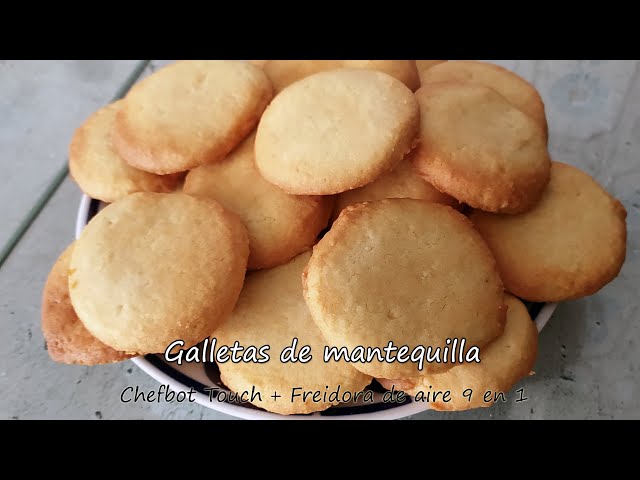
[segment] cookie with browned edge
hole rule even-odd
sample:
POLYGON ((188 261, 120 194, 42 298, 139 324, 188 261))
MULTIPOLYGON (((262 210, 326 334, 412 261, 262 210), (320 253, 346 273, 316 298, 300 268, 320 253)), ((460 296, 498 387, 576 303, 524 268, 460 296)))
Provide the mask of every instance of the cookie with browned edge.
POLYGON ((69 284, 71 301, 78 316, 88 330, 104 343, 118 350, 143 354, 163 352, 171 342, 180 339, 188 346, 199 342, 210 335, 232 310, 243 284, 249 251, 246 230, 237 216, 211 199, 183 194, 135 193, 105 207, 87 224, 77 241, 71 257, 69 284))
POLYGON ((560 162, 553 162, 550 182, 539 203, 527 213, 516 215, 499 215, 478 211, 472 213, 470 219, 493 251, 506 289, 521 298, 539 302, 553 302, 574 299, 594 294, 617 276, 624 262, 626 254, 626 210, 620 202, 612 197, 591 177, 577 168, 560 162))
POLYGON ((439 190, 475 208, 498 213, 520 213, 533 207, 540 198, 549 180, 550 163, 545 132, 535 120, 515 107, 493 89, 469 83, 442 82, 425 84, 416 94, 420 104, 421 116, 420 143, 414 157, 414 164, 422 176, 439 190))
POLYGON ((116 114, 120 106, 120 102, 115 102, 100 109, 89 117, 74 133, 69 149, 69 170, 72 177, 83 192, 93 198, 109 203, 113 202, 129 194, 142 191, 165 193, 175 190, 179 183, 181 178, 180 174, 159 175, 134 168, 125 162, 114 149, 111 142, 111 134, 116 114))
POLYGON ((201 165, 221 160, 253 130, 273 94, 271 83, 261 68, 244 61, 224 60, 191 60, 176 62, 163 68, 136 84, 125 97, 116 116, 113 133, 113 144, 118 154, 130 165, 139 169, 159 174, 183 172, 201 165))
POLYGON ((387 389, 401 390, 410 395, 433 399, 435 391, 442 393, 435 400, 428 402, 433 409, 444 411, 458 411, 492 406, 496 399, 506 395, 518 381, 530 374, 536 361, 538 342, 538 331, 525 306, 517 298, 505 294, 505 302, 508 307, 504 332, 480 351, 480 363, 466 363, 455 366, 443 373, 428 375, 416 380, 406 380, 398 381, 379 379, 380 383, 387 389), (445 397, 446 391, 450 394, 445 397))
POLYGON ((263 178, 258 171, 254 163, 254 145, 255 135, 251 135, 225 159, 217 163, 199 167, 189 172, 186 179, 183 191, 190 194, 207 196, 216 200, 239 216, 248 230, 250 250, 248 269, 252 270, 273 267, 284 263, 314 244, 321 230, 326 227, 334 200, 331 196, 290 195, 263 178))
POLYGON ((494 89, 513 105, 531 117, 547 132, 547 124, 544 103, 540 95, 535 87, 517 74, 500 66, 484 62, 468 60, 459 61, 451 61, 433 66, 425 70, 421 70, 421 81, 423 86, 428 83, 452 81, 467 82, 481 85, 494 89))
MULTIPOLYGON (((452 208, 423 200, 405 199, 389 199, 346 207, 331 228, 315 247, 303 278, 305 298, 312 316, 323 334, 332 345, 352 351, 358 346, 383 349, 391 341, 398 348, 406 345, 413 352, 418 346, 444 349, 447 339, 465 338, 469 347, 482 347, 502 333, 505 312, 502 284, 491 252, 467 218, 452 208)), ((370 363, 351 363, 359 370, 374 377, 393 378, 418 377, 425 373, 446 370, 452 366, 451 362, 425 363, 423 372, 418 363, 383 362, 374 356, 370 363)))
POLYGON ((74 244, 70 244, 60 256, 52 267, 45 284, 42 296, 41 321, 41 326, 50 357, 57 362, 71 364, 92 365, 112 363, 122 361, 132 357, 133 355, 118 351, 106 345, 92 335, 78 318, 71 303, 69 295, 68 279, 70 259, 74 244))
POLYGON ((366 185, 396 166, 414 145, 419 125, 419 111, 417 102, 411 90, 391 76, 381 72, 359 69, 340 69, 315 74, 293 84, 278 95, 266 110, 258 126, 255 144, 256 165, 264 178, 291 194, 304 195, 330 195, 366 185))
POLYGON ((345 207, 359 203, 390 198, 407 198, 420 199, 455 207, 459 207, 459 202, 452 197, 439 191, 420 176, 413 167, 411 158, 413 151, 391 171, 383 175, 369 184, 359 188, 341 193, 337 196, 332 216, 335 220, 345 207))
POLYGON ((271 269, 249 274, 237 304, 229 319, 213 334, 219 344, 231 346, 237 341, 244 346, 269 346, 269 359, 266 363, 245 362, 218 362, 222 380, 232 391, 239 392, 256 390, 261 392, 261 399, 255 399, 252 403, 269 411, 284 414, 299 414, 325 410, 341 400, 331 400, 322 394, 330 393, 339 387, 342 393, 361 392, 371 381, 371 377, 360 372, 344 360, 328 362, 323 362, 323 351, 326 346, 330 346, 312 319, 303 297, 301 275, 310 257, 310 252, 305 252, 283 265, 271 269), (296 338, 298 352, 305 345, 310 347, 311 360, 307 362, 281 362, 280 354, 286 347, 291 345, 296 338), (303 396, 303 392, 320 392, 315 401, 312 395, 303 396), (273 392, 280 392, 281 398, 273 397, 273 392))

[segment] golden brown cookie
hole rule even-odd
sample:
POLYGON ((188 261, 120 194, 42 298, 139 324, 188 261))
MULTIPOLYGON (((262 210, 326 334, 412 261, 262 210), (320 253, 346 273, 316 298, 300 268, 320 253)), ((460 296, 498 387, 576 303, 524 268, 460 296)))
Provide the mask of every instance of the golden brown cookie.
POLYGON ((70 174, 83 192, 93 198, 109 203, 113 202, 131 193, 143 191, 166 193, 173 191, 179 183, 180 174, 158 175, 140 170, 130 166, 116 153, 111 144, 111 131, 120 102, 116 102, 102 108, 90 116, 74 133, 69 149, 69 166, 70 174))
POLYGON ((223 161, 200 167, 189 172, 184 187, 184 193, 208 196, 216 200, 240 217, 248 231, 250 248, 248 266, 250 270, 273 267, 284 263, 314 244, 320 231, 327 226, 329 216, 333 205, 333 197, 323 196, 296 196, 287 194, 279 188, 265 180, 260 174, 254 164, 254 145, 255 135, 251 135, 223 161))
POLYGON ((266 110, 258 126, 255 148, 256 164, 262 176, 289 193, 304 195, 330 195, 365 185, 394 168, 412 147, 418 130, 419 114, 418 105, 411 91, 400 82, 387 74, 362 69, 342 69, 318 73, 297 82, 278 95, 266 110))
POLYGON ((533 368, 537 357, 538 339, 538 332, 524 305, 517 298, 505 294, 505 302, 508 308, 504 333, 482 349, 480 355, 481 363, 468 363, 457 365, 443 373, 428 375, 416 380, 406 380, 398 381, 379 379, 380 383, 389 390, 393 385, 396 391, 401 390, 412 396, 421 395, 425 400, 430 393, 432 399, 434 392, 443 392, 435 402, 429 402, 432 409, 444 411, 459 411, 492 406, 499 393, 506 395, 519 380, 529 375, 533 368), (443 399, 443 394, 449 390, 448 402, 443 399), (485 402, 486 392, 490 392, 485 402))
POLYGON ((74 310, 69 297, 68 279, 69 265, 73 244, 70 244, 60 256, 52 267, 44 287, 42 299, 41 325, 49 354, 53 361, 70 364, 92 365, 112 363, 125 360, 134 356, 113 349, 101 342, 90 334, 78 318, 74 310))
POLYGON ((423 79, 427 71, 433 67, 442 63, 447 62, 447 60, 416 60, 416 65, 420 79, 420 84, 422 85, 426 83, 423 79))
POLYGON ((455 81, 473 83, 494 89, 514 106, 534 119, 543 129, 546 134, 547 124, 544 104, 536 88, 520 76, 498 65, 477 61, 465 60, 467 61, 452 61, 440 64, 421 72, 421 79, 422 85, 429 83, 455 81))
POLYGON ((471 216, 471 220, 492 249, 507 290, 521 298, 539 302, 553 302, 574 299, 594 294, 617 276, 624 262, 626 253, 626 211, 620 202, 613 198, 590 176, 576 168, 559 162, 552 162, 551 181, 540 202, 529 212, 513 216, 497 215, 476 211, 471 216))
POLYGON ((262 68, 269 60, 249 60, 248 62, 251 64, 262 68))
POLYGON ((335 219, 345 207, 359 203, 390 198, 407 198, 420 199, 455 207, 459 206, 459 202, 451 196, 441 193, 425 180, 415 171, 411 160, 412 152, 404 159, 390 172, 383 175, 371 183, 359 188, 341 193, 337 197, 331 218, 335 219))
POLYGON ((249 251, 246 230, 238 218, 212 199, 198 198, 182 193, 161 194, 153 193, 135 193, 104 208, 86 226, 76 243, 71 259, 69 282, 71 301, 80 319, 93 335, 116 350, 146 354, 162 352, 173 340, 182 339, 188 345, 195 344, 211 334, 233 309, 243 283, 249 251))
POLYGON ((252 131, 272 96, 272 86, 262 69, 243 61, 221 60, 192 60, 177 62, 161 69, 138 83, 129 91, 117 113, 113 133, 113 145, 122 158, 133 167, 159 174, 166 174, 186 171, 201 165, 221 160, 252 131))
POLYGON ((275 92, 278 93, 291 84, 301 79, 320 72, 343 68, 350 68, 371 70, 384 72, 398 79, 414 92, 420 86, 420 82, 415 62, 411 60, 269 60, 263 66, 265 72, 272 81, 275 92))
MULTIPOLYGON (((421 200, 405 199, 390 199, 347 207, 338 218, 331 229, 315 247, 303 278, 305 298, 313 318, 327 340, 333 345, 354 350, 357 346, 385 348, 390 340, 396 347, 409 346, 412 352, 416 346, 444 348, 447 339, 466 338, 467 347, 485 345, 502 333, 504 319, 503 288, 491 253, 466 217, 449 207, 421 200)), ((441 371, 451 367, 452 363, 425 363, 423 372, 419 370, 417 363, 386 363, 375 359, 370 363, 352 363, 358 370, 376 377, 391 378, 417 377, 428 371, 441 371)))
POLYGON ((363 374, 344 361, 324 363, 322 356, 326 341, 311 318, 302 293, 301 275, 310 257, 310 252, 305 252, 284 265, 268 270, 249 274, 237 304, 231 316, 214 334, 218 344, 232 346, 237 340, 243 347, 269 345, 269 361, 265 363, 218 363, 222 381, 234 392, 251 391, 254 386, 261 394, 261 400, 256 399, 253 404, 269 411, 284 414, 307 413, 324 410, 336 403, 324 398, 324 392, 330 393, 340 387, 340 399, 343 392, 361 392, 371 381, 371 377, 363 374), (296 338, 298 351, 308 344, 312 358, 308 363, 282 363, 279 355, 296 338), (315 402, 311 396, 303 397, 303 392, 317 392, 321 395, 315 402), (277 391, 282 397, 275 399, 270 396, 277 391))
POLYGON ((414 164, 421 175, 438 189, 475 208, 498 213, 518 213, 531 209, 540 198, 549 180, 550 163, 544 131, 532 118, 520 111, 494 90, 480 85, 442 82, 424 85, 416 94, 421 108, 421 141, 414 158, 414 164))

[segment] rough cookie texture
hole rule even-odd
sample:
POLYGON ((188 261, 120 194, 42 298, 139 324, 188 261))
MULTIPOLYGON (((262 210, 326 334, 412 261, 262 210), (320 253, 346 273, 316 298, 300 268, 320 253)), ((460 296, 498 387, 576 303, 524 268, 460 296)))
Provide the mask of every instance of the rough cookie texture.
MULTIPOLYGON (((445 347, 446 338, 466 338, 468 345, 484 346, 502 332, 505 314, 502 285, 491 252, 466 217, 449 207, 421 200, 405 199, 390 199, 347 207, 333 225, 331 229, 315 247, 303 278, 305 298, 315 322, 329 342, 338 347, 345 346, 351 350, 358 346, 384 348, 390 340, 397 346, 445 347)), ((451 364, 425 363, 424 372, 420 372, 414 363, 388 363, 376 361, 370 363, 353 363, 354 367, 374 377, 393 378, 417 377, 426 372, 450 368, 451 364)))
POLYGON ((424 376, 417 380, 406 380, 398 381, 379 379, 380 383, 386 388, 405 391, 408 395, 417 396, 421 391, 425 398, 428 393, 450 391, 450 401, 444 402, 441 396, 436 402, 429 402, 432 409, 444 411, 458 411, 493 406, 496 394, 501 392, 505 394, 521 379, 530 374, 536 361, 538 342, 538 332, 524 305, 514 297, 506 294, 505 301, 508 308, 504 333, 482 349, 480 354, 481 362, 460 364, 443 373, 424 376), (485 403, 484 394, 491 391, 491 400, 485 403), (471 390, 471 397, 462 395, 467 390, 471 390))
POLYGON ((44 287, 42 299, 41 320, 42 331, 47 344, 47 350, 52 360, 63 363, 86 365, 92 365, 112 363, 125 360, 134 356, 113 349, 92 336, 78 318, 72 305, 69 297, 68 276, 70 259, 74 244, 71 244, 60 256, 52 267, 44 287))
POLYGON ((275 413, 286 414, 307 413, 328 409, 333 403, 322 400, 314 402, 312 397, 291 399, 292 390, 296 387, 301 388, 296 392, 311 391, 330 392, 340 386, 341 391, 359 392, 371 382, 371 377, 361 373, 345 361, 324 363, 322 355, 327 342, 311 318, 302 293, 301 275, 310 257, 310 252, 305 252, 283 266, 249 274, 237 304, 230 318, 214 334, 220 345, 233 345, 236 340, 242 345, 269 345, 270 360, 266 363, 219 363, 222 381, 235 392, 251 391, 253 386, 262 393, 262 401, 255 401, 255 405, 275 413), (291 344, 294 338, 298 339, 298 349, 305 345, 311 346, 312 360, 307 363, 281 363, 279 356, 283 349, 291 344), (274 391, 281 392, 282 397, 276 401, 270 395, 274 391))
POLYGON ((192 60, 177 62, 161 69, 138 83, 129 91, 116 115, 113 134, 113 145, 122 158, 133 167, 158 174, 166 174, 186 171, 201 165, 221 160, 253 130, 273 94, 271 83, 261 68, 244 61, 218 60, 192 60))
POLYGON ((544 104, 540 95, 535 87, 517 74, 497 65, 478 61, 452 61, 440 64, 420 72, 422 84, 447 81, 453 81, 468 82, 485 86, 493 89, 503 96, 506 100, 536 121, 546 133, 547 129, 547 124, 544 104))
POLYGON ((177 186, 181 178, 180 174, 158 175, 137 169, 127 164, 113 148, 111 142, 111 134, 116 114, 120 106, 121 102, 116 102, 102 108, 90 116, 75 132, 69 148, 69 166, 70 174, 82 191, 91 197, 109 203, 118 200, 131 193, 144 191, 166 193, 173 191, 177 186))
POLYGON ((416 94, 421 108, 421 141, 414 158, 414 164, 422 176, 438 189, 475 208, 498 213, 518 213, 531 209, 540 198, 549 180, 550 160, 547 149, 545 133, 536 121, 520 111, 494 90, 480 85, 442 82, 424 85, 416 94))
POLYGON ((420 176, 413 167, 411 158, 413 151, 390 172, 383 175, 371 183, 360 188, 341 193, 337 197, 332 217, 335 219, 345 207, 359 203, 390 198, 409 198, 426 200, 454 207, 459 206, 459 202, 452 197, 439 191, 420 176))
POLYGON ((255 148, 256 164, 260 172, 267 180, 292 194, 325 195, 338 193, 365 185, 395 167, 412 147, 418 132, 419 112, 417 101, 411 91, 400 82, 387 74, 369 70, 343 69, 319 73, 296 82, 276 97, 266 110, 258 126, 255 148))
POLYGON ((477 211, 471 214, 471 220, 492 249, 507 290, 521 298, 539 302, 553 302, 574 299, 594 294, 618 275, 626 257, 626 210, 620 202, 613 198, 590 176, 576 168, 559 162, 553 162, 550 182, 540 202, 529 212, 514 216, 498 215, 477 211))
POLYGON ((289 195, 276 186, 265 180, 260 174, 254 164, 254 143, 255 135, 251 135, 223 161, 200 167, 189 172, 184 185, 184 193, 208 196, 216 200, 239 216, 247 228, 250 244, 250 254, 248 264, 250 270, 273 267, 284 263, 314 244, 321 230, 326 227, 333 204, 333 196, 319 196, 289 195))
POLYGON ((72 255, 69 282, 71 301, 81 321, 94 336, 117 350, 144 354, 163 352, 173 340, 182 339, 188 345, 195 344, 211 334, 232 310, 242 287, 249 251, 246 231, 238 217, 211 199, 193 197, 182 193, 163 194, 149 193, 136 193, 106 207, 90 221, 77 241, 72 255))

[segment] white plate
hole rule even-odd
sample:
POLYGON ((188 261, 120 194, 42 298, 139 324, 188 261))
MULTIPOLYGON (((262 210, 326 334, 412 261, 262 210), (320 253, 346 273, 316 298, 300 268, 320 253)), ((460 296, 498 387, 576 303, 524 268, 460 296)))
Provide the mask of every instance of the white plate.
MULTIPOLYGON (((188 392, 192 388, 197 392, 192 396, 198 404, 226 414, 245 419, 349 419, 397 419, 428 410, 428 404, 421 402, 415 402, 408 398, 404 404, 382 403, 380 393, 384 390, 375 383, 370 387, 374 392, 376 403, 344 404, 314 414, 285 416, 267 412, 247 404, 233 404, 216 400, 210 401, 205 388, 218 387, 227 391, 219 378, 219 373, 215 364, 184 364, 179 366, 167 363, 162 359, 162 355, 147 355, 131 359, 134 363, 150 376, 162 384, 168 385, 175 392, 188 392)), ((78 237, 89 220, 98 212, 103 204, 83 194, 79 208, 76 223, 76 238, 78 237)), ((538 331, 542 330, 555 310, 557 303, 533 304, 529 302, 527 306, 534 317, 538 331)))

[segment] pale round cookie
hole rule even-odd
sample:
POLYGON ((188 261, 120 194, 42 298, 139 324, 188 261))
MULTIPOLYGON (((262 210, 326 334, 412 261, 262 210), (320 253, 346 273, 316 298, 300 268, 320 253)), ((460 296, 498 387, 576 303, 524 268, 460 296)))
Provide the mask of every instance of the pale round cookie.
POLYGON ((257 66, 261 68, 265 66, 264 65, 270 60, 248 60, 249 63, 253 65, 257 66))
POLYGON ((613 198, 590 176, 576 168, 559 162, 552 162, 551 180, 540 201, 534 208, 526 213, 514 216, 495 215, 477 211, 472 213, 471 220, 494 253, 506 290, 521 298, 538 302, 554 302, 575 299, 594 294, 617 276, 624 262, 626 253, 626 210, 620 202, 613 198))
POLYGON ((359 203, 390 198, 409 198, 425 200, 455 207, 459 206, 459 202, 449 195, 440 192, 425 180, 415 171, 411 160, 412 152, 391 171, 383 175, 371 183, 359 188, 341 193, 337 197, 331 218, 335 219, 345 207, 359 203))
POLYGON ((258 126, 255 148, 256 164, 263 177, 289 193, 309 195, 330 195, 366 185, 397 165, 414 144, 419 124, 419 108, 412 92, 400 82, 387 74, 374 71, 354 69, 341 69, 316 74, 294 83, 274 99, 265 112, 258 126))
POLYGON ((442 63, 447 62, 447 60, 415 60, 421 85, 425 84, 424 78, 427 70, 431 69, 433 67, 442 63))
POLYGON ((47 346, 47 350, 52 360, 62 363, 86 365, 92 365, 112 363, 125 360, 134 356, 113 349, 92 336, 77 317, 69 297, 68 276, 70 259, 74 244, 70 244, 60 256, 52 267, 44 287, 42 298, 41 321, 41 327, 47 346))
POLYGON ((333 197, 325 196, 302 196, 289 195, 276 186, 265 180, 259 173, 254 163, 254 145, 255 135, 251 135, 223 161, 199 167, 189 172, 184 185, 184 193, 211 197, 239 216, 248 230, 250 250, 248 265, 249 270, 273 267, 284 263, 314 244, 321 230, 326 227, 333 204, 333 197))
POLYGON ((276 94, 293 83, 301 79, 320 72, 344 68, 363 69, 384 72, 399 80, 413 91, 420 87, 420 82, 415 60, 271 60, 262 65, 264 70, 272 82, 276 94))
POLYGON ((494 89, 514 106, 532 118, 547 132, 547 123, 544 104, 536 88, 520 76, 498 65, 477 61, 467 60, 463 61, 452 61, 440 64, 420 72, 422 85, 429 83, 455 81, 473 83, 494 89))
POLYGON ((192 60, 177 62, 161 69, 138 83, 129 91, 117 113, 113 133, 113 145, 122 158, 133 167, 159 174, 166 174, 186 171, 201 165, 221 160, 254 128, 272 96, 272 85, 261 68, 244 61, 220 60, 192 60))
POLYGON ((540 198, 549 180, 550 162, 544 130, 535 121, 512 105, 503 97, 492 89, 474 84, 441 82, 425 85, 416 94, 421 108, 421 142, 414 158, 414 164, 421 175, 438 189, 475 208, 498 213, 518 213, 531 209, 540 198))
POLYGON ((158 175, 140 170, 132 167, 123 160, 113 148, 111 142, 111 134, 116 114, 122 102, 118 101, 102 108, 90 116, 74 133, 69 149, 69 170, 72 177, 83 192, 93 198, 109 203, 113 202, 131 193, 144 191, 166 193, 173 191, 177 186, 180 180, 180 174, 158 175))
POLYGON ((209 336, 231 311, 242 287, 249 251, 246 231, 238 217, 211 199, 199 198, 176 192, 170 194, 136 193, 107 206, 90 221, 77 241, 72 255, 69 282, 71 301, 80 319, 93 335, 116 350, 143 354, 163 352, 171 342, 180 339, 190 346, 209 336))
POLYGON ((325 410, 335 403, 321 397, 315 402, 310 398, 292 397, 292 393, 315 392, 330 393, 340 387, 340 392, 361 392, 371 381, 371 377, 360 372, 343 360, 327 362, 322 361, 324 346, 329 346, 311 318, 302 293, 301 275, 310 257, 310 252, 305 252, 284 265, 271 269, 249 274, 237 304, 231 316, 214 334, 218 344, 232 346, 237 340, 243 347, 269 345, 269 361, 265 363, 246 363, 218 362, 222 381, 234 392, 251 391, 253 387, 261 393, 261 400, 256 400, 253 404, 272 412, 283 414, 297 414, 325 410), (280 355, 284 348, 291 345, 295 337, 298 351, 305 345, 309 345, 312 358, 308 363, 281 363, 280 355), (276 400, 271 395, 275 392, 282 396, 276 400))
MULTIPOLYGON (((490 251, 466 217, 450 207, 415 199, 390 199, 347 207, 333 225, 331 229, 316 246, 303 278, 305 297, 313 318, 328 341, 338 347, 346 346, 351 351, 357 346, 385 348, 390 340, 396 346, 444 348, 447 339, 465 338, 468 347, 485 345, 502 333, 504 321, 503 287, 490 251)), ((414 362, 390 363, 375 360, 370 363, 351 363, 356 369, 373 376, 387 378, 407 378, 420 376, 428 371, 441 371, 452 367, 451 363, 425 363, 422 373, 414 362)))
POLYGON ((434 402, 429 402, 432 409, 443 411, 459 411, 492 406, 497 395, 501 392, 506 395, 518 381, 530 374, 535 364, 538 346, 538 332, 534 323, 524 305, 517 298, 505 294, 505 302, 508 307, 505 326, 503 334, 483 348, 480 353, 480 363, 465 363, 457 365, 443 373, 427 375, 416 380, 406 380, 398 381, 379 379, 380 383, 389 390, 393 385, 396 391, 401 390, 414 397, 422 392, 422 397, 426 399, 429 393, 433 399, 433 392, 450 392, 449 401, 443 401, 442 395, 434 402), (491 392, 489 401, 484 402, 485 392, 491 392))

